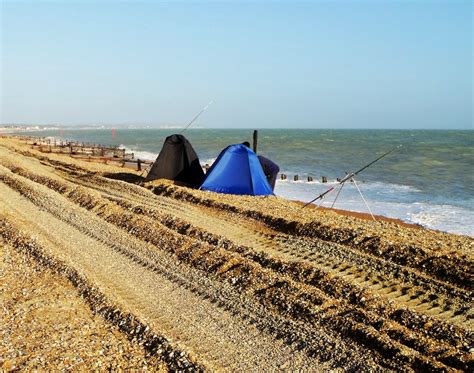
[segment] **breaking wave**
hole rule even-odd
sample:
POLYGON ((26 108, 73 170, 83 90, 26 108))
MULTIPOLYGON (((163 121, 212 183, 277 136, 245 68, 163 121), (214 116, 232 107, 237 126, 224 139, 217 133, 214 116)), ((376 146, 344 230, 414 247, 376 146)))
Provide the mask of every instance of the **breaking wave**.
MULTIPOLYGON (((458 206, 446 203, 434 203, 428 200, 421 201, 421 191, 410 186, 377 182, 358 184, 373 214, 396 218, 409 223, 418 224, 427 228, 465 235, 474 236, 474 228, 472 224, 474 217, 473 201, 465 201, 464 206, 458 206)), ((287 199, 308 202, 331 187, 336 186, 335 182, 330 183, 312 182, 314 183, 286 181, 278 180, 275 189, 277 195, 287 199)), ((368 213, 368 209, 356 188, 347 182, 333 207, 347 210, 368 213)), ((322 206, 331 207, 337 193, 335 190, 322 201, 322 206)), ((321 204, 320 200, 314 204, 321 204)))

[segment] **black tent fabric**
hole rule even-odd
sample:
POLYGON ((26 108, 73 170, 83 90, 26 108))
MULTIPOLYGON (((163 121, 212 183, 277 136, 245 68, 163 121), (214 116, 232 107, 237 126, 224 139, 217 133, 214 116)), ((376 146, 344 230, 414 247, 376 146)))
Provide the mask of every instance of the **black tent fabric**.
POLYGON ((204 173, 201 167, 198 157, 189 141, 183 135, 175 134, 166 138, 161 151, 152 166, 145 180, 148 181, 164 178, 185 183, 193 187, 199 187, 202 183, 204 179, 204 173))

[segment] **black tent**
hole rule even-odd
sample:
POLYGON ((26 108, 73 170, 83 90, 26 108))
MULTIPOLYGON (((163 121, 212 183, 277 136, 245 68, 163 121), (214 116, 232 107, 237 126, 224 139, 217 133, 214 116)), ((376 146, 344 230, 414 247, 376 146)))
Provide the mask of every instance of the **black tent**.
POLYGON ((149 181, 162 178, 182 182, 194 187, 199 187, 202 183, 204 179, 204 173, 201 167, 198 157, 189 141, 183 135, 175 134, 167 137, 160 153, 156 160, 153 164, 145 180, 149 181))

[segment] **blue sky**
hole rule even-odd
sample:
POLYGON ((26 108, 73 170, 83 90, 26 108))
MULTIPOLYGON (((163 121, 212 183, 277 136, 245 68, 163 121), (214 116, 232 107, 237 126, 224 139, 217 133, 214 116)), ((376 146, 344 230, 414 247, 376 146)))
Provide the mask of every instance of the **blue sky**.
POLYGON ((77 1, 33 2, 1 1, 1 123, 78 124, 185 124, 211 99, 215 102, 197 121, 198 126, 236 128, 472 128, 473 109, 472 94, 472 23, 473 7, 470 1, 374 1, 240 2, 77 1))

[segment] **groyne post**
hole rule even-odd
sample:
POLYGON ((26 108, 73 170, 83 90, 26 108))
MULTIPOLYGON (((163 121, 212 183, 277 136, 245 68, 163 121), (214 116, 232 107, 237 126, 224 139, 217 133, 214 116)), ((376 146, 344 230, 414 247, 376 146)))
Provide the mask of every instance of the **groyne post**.
POLYGON ((253 150, 256 154, 257 153, 258 137, 258 130, 254 130, 253 133, 253 150))

